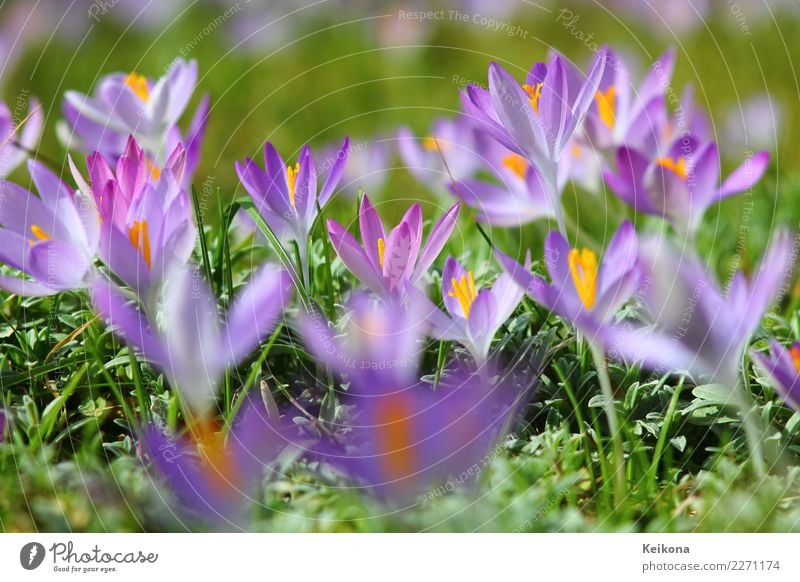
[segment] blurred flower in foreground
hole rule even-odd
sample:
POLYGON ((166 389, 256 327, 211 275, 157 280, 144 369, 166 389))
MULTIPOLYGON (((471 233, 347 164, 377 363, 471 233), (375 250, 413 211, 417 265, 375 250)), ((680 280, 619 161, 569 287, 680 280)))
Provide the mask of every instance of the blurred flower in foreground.
POLYGON ((679 234, 693 236, 700 225, 704 214, 709 207, 723 199, 750 189, 763 175, 768 165, 769 154, 763 150, 748 158, 720 184, 720 163, 717 145, 713 143, 699 144, 695 139, 675 140, 667 155, 650 159, 634 149, 623 147, 617 151, 617 172, 608 170, 603 174, 606 182, 616 195, 639 212, 663 217, 670 222, 679 234))
POLYGON ((272 265, 265 265, 236 296, 229 310, 224 324, 220 325, 216 302, 208 286, 194 269, 187 267, 172 276, 165 288, 160 327, 155 323, 155 314, 147 317, 130 303, 118 287, 99 279, 92 291, 92 301, 99 314, 107 320, 128 343, 135 347, 155 366, 163 372, 193 416, 202 419, 208 418, 215 404, 219 379, 228 365, 236 365, 246 358, 272 330, 291 297, 291 283, 288 274, 272 265))
POLYGON ((318 194, 318 175, 309 146, 303 146, 294 165, 287 165, 271 143, 267 142, 264 147, 265 170, 249 158, 236 163, 236 170, 241 182, 251 197, 262 218, 277 237, 285 241, 296 241, 300 254, 300 259, 305 271, 308 267, 307 250, 310 233, 318 214, 318 209, 325 206, 339 183, 348 156, 349 139, 345 138, 334 162, 328 170, 326 178, 318 194))
POLYGON ((300 316, 299 327, 305 344, 316 358, 336 372, 358 380, 358 385, 373 390, 404 385, 416 381, 417 365, 423 349, 420 339, 426 330, 414 309, 405 309, 395 301, 385 303, 363 291, 354 295, 347 304, 344 336, 337 335, 323 315, 315 310, 300 316))
POLYGON ((606 52, 600 50, 584 82, 578 87, 569 88, 565 62, 558 54, 547 63, 537 63, 530 69, 524 84, 520 85, 508 72, 496 63, 491 63, 489 69, 489 91, 471 83, 461 97, 466 114, 470 116, 487 132, 504 146, 528 159, 537 169, 547 185, 553 207, 557 209, 559 228, 563 234, 565 227, 559 202, 558 175, 559 162, 564 148, 575 130, 582 122, 595 98, 606 65, 606 52))
MULTIPOLYGON (((442 296, 448 314, 443 312, 420 292, 415 306, 420 316, 430 324, 433 336, 439 339, 457 341, 467 348, 479 366, 484 364, 488 358, 491 342, 498 330, 514 311, 522 299, 524 292, 507 273, 501 274, 491 288, 477 289, 472 271, 466 271, 460 263, 452 257, 448 257, 442 275, 442 296)), ((530 257, 529 255, 524 268, 530 269, 530 257)))
POLYGON ((188 152, 188 177, 192 174, 196 166, 208 113, 208 100, 204 98, 197 110, 184 139, 176 124, 185 110, 195 88, 197 77, 197 62, 176 59, 161 78, 157 80, 147 78, 135 72, 110 74, 102 78, 95 96, 91 97, 75 91, 66 91, 63 107, 64 119, 57 128, 60 139, 68 147, 88 153, 98 151, 112 163, 123 154, 128 136, 132 134, 148 155, 152 164, 161 165, 180 142, 188 152))
POLYGON ((398 149, 407 168, 419 181, 425 184, 438 183, 446 186, 453 179, 458 180, 471 177, 481 168, 480 152, 482 140, 487 139, 466 116, 460 115, 454 119, 446 118, 437 119, 433 124, 429 135, 420 139, 414 136, 409 128, 403 126, 397 131, 398 149))
POLYGON ((658 237, 652 237, 642 242, 640 251, 642 267, 649 282, 646 292, 641 293, 641 299, 656 325, 636 328, 618 327, 613 332, 612 351, 631 362, 639 362, 661 374, 670 371, 685 370, 731 387, 736 383, 739 365, 749 338, 759 325, 765 312, 775 299, 791 272, 793 242, 791 234, 786 230, 778 232, 750 282, 741 272, 736 273, 724 294, 714 276, 708 272, 696 257, 683 254, 679 249, 658 237))
POLYGON ((751 355, 757 365, 769 378, 772 385, 787 405, 796 410, 800 410, 800 342, 794 341, 788 349, 775 340, 770 340, 771 355, 752 350, 751 355))
POLYGON ((435 392, 427 385, 418 384, 400 385, 384 390, 357 383, 356 392, 348 401, 357 405, 358 415, 352 422, 352 431, 344 448, 331 445, 325 448, 321 457, 328 462, 345 470, 360 485, 388 502, 397 504, 426 501, 476 479, 491 461, 494 448, 510 428, 509 420, 523 402, 525 392, 516 390, 511 381, 505 379, 490 385, 479 375, 459 370, 445 375, 435 392))
POLYGON ((100 257, 113 272, 137 293, 148 309, 152 310, 159 299, 164 284, 176 270, 181 269, 189 260, 194 249, 197 234, 189 196, 181 184, 185 169, 186 154, 181 145, 177 147, 162 170, 152 166, 133 138, 129 138, 124 154, 119 157, 113 171, 106 159, 98 152, 88 157, 87 164, 91 179, 91 188, 73 166, 73 175, 80 189, 96 201, 102 223, 99 252, 100 257))
POLYGON ((547 282, 509 257, 498 251, 497 256, 504 268, 513 278, 534 300, 571 323, 586 335, 589 342, 604 345, 606 332, 619 308, 638 291, 642 281, 642 271, 639 264, 637 236, 631 223, 625 220, 611 239, 601 261, 593 250, 586 248, 571 248, 565 238, 558 231, 552 231, 546 239, 544 254, 551 282, 547 282))
POLYGON ((255 505, 256 489, 260 484, 267 467, 289 443, 286 432, 277 419, 269 417, 264 407, 253 398, 247 398, 227 435, 210 420, 190 426, 187 436, 177 436, 163 432, 153 427, 144 428, 141 435, 142 448, 166 482, 178 501, 180 513, 190 518, 213 524, 222 529, 235 530, 247 529, 249 513, 255 505))
POLYGON ((17 123, 5 103, 0 102, 0 178, 6 177, 25 160, 29 152, 35 150, 42 133, 44 118, 39 102, 35 99, 31 98, 28 103, 28 113, 24 120, 17 123))
POLYGON ((39 161, 29 160, 28 169, 39 193, 39 197, 12 182, 0 181, 0 255, 0 261, 32 278, 30 279, 0 275, 0 288, 15 294, 33 296, 49 295, 90 285, 94 275, 93 262, 98 249, 100 228, 97 210, 91 196, 69 187, 39 161))
POLYGON ((396 227, 386 234, 381 220, 368 197, 364 195, 359 212, 359 223, 363 247, 336 220, 329 220, 327 225, 331 241, 340 259, 357 278, 370 289, 385 296, 400 295, 408 283, 414 285, 423 277, 446 243, 457 221, 459 210, 458 203, 451 207, 431 230, 427 242, 422 247, 422 212, 419 203, 413 204, 396 227))

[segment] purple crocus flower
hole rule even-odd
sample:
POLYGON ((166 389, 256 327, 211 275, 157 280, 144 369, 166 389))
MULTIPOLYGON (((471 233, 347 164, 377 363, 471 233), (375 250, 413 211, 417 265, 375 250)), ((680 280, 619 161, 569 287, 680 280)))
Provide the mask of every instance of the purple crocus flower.
POLYGON ((143 451, 163 478, 177 500, 180 514, 228 530, 246 529, 249 511, 254 507, 256 491, 268 466, 288 443, 288 435, 278 419, 269 417, 263 405, 259 406, 254 398, 248 398, 240 410, 226 438, 214 421, 208 420, 191 426, 187 435, 178 436, 150 427, 143 430, 140 441, 143 451))
MULTIPOLYGON (((197 77, 197 63, 193 60, 188 62, 177 58, 170 66, 166 74, 157 80, 147 78, 135 72, 107 74, 101 81, 95 96, 91 97, 75 91, 66 92, 63 107, 65 119, 59 130, 59 134, 67 146, 87 152, 100 151, 108 160, 115 160, 123 152, 128 135, 133 135, 157 165, 163 163, 175 142, 176 125, 185 110, 195 88, 197 77)), ((205 99, 199 107, 186 140, 182 142, 193 157, 199 145, 208 111, 208 103, 205 99)))
MULTIPOLYGON (((495 174, 500 183, 477 179, 457 180, 447 186, 451 193, 476 211, 477 220, 496 226, 517 226, 544 218, 555 218, 558 214, 546 185, 538 171, 522 156, 506 149, 498 144, 485 149, 486 166, 495 174)), ((559 183, 559 192, 563 185, 566 175, 562 171, 559 183)))
POLYGON ((35 150, 42 133, 44 118, 39 102, 32 98, 28 105, 28 114, 23 123, 17 124, 5 103, 0 102, 0 178, 6 177, 26 159, 28 151, 35 150))
POLYGON ((219 379, 226 367, 240 363, 272 330, 291 296, 291 283, 287 272, 267 264, 238 294, 229 310, 224 324, 220 324, 215 300, 208 286, 194 269, 187 267, 174 274, 165 288, 161 313, 163 325, 156 325, 156 315, 145 315, 131 304, 121 290, 109 282, 99 279, 92 289, 92 301, 98 313, 108 321, 127 342, 136 348, 164 374, 192 413, 205 420, 214 406, 219 379))
MULTIPOLYGON (((431 327, 433 336, 439 339, 457 341, 466 347, 479 366, 486 362, 492 340, 498 330, 514 311, 522 299, 524 292, 507 273, 501 274, 491 288, 477 289, 472 271, 467 271, 454 257, 447 257, 442 275, 442 297, 448 313, 443 312, 420 292, 415 305, 421 317, 425 319, 431 327)), ((524 268, 530 269, 530 255, 524 268)))
POLYGON ((99 152, 89 156, 87 163, 91 179, 90 188, 75 169, 73 174, 81 190, 90 193, 96 202, 102 223, 99 252, 100 257, 113 272, 137 293, 149 310, 154 308, 165 281, 188 262, 194 249, 197 234, 190 201, 188 195, 181 185, 185 171, 186 155, 180 144, 162 169, 153 166, 134 139, 130 138, 123 154, 117 161, 114 170, 99 152))
POLYGON ((345 333, 340 335, 318 311, 314 310, 302 315, 299 320, 299 328, 305 344, 314 356, 337 373, 360 378, 363 384, 372 388, 400 386, 416 381, 417 366, 423 347, 419 341, 428 328, 417 316, 418 310, 405 308, 395 301, 384 302, 364 292, 354 294, 347 304, 347 316, 343 318, 345 333))
POLYGON ((396 505, 429 500, 475 479, 485 466, 492 450, 508 429, 508 420, 517 409, 521 396, 506 380, 490 385, 479 375, 459 370, 444 377, 437 390, 432 391, 429 386, 420 384, 402 385, 386 390, 376 390, 374 386, 358 384, 349 401, 355 404, 358 414, 353 423, 345 448, 329 446, 321 455, 322 459, 345 470, 358 484, 388 502, 396 505))
POLYGON ((717 145, 713 142, 701 145, 693 138, 675 140, 666 155, 650 159, 635 149, 623 147, 617 151, 616 159, 617 171, 607 170, 604 174, 605 181, 615 194, 639 212, 665 217, 679 233, 693 236, 700 225, 704 214, 710 206, 728 197, 750 189, 762 176, 768 165, 769 155, 766 151, 759 152, 747 160, 729 175, 720 186, 720 163, 717 145))
POLYGON ((772 385, 786 404, 795 410, 800 410, 800 342, 794 341, 788 349, 772 338, 770 341, 771 355, 753 350, 751 354, 756 364, 770 380, 772 385))
POLYGON ((90 285, 95 273, 93 263, 98 248, 100 231, 98 213, 92 197, 69 187, 44 165, 37 161, 28 160, 28 169, 39 193, 39 198, 22 187, 10 182, 0 180, 0 261, 30 277, 30 279, 0 274, 0 288, 15 294, 30 296, 43 296, 90 285))
POLYGON ((554 56, 548 64, 538 63, 531 68, 523 85, 519 84, 508 72, 496 63, 490 63, 488 91, 471 84, 461 95, 466 114, 470 116, 489 134, 506 147, 531 161, 547 184, 553 206, 558 206, 558 219, 560 230, 565 231, 562 214, 558 201, 557 179, 559 163, 565 146, 576 129, 583 120, 594 100, 604 71, 606 59, 605 51, 599 51, 584 83, 574 91, 569 89, 565 62, 560 55, 554 56))
POLYGON ((397 131, 398 149, 404 163, 410 172, 421 182, 427 184, 434 183, 449 184, 451 179, 459 180, 473 177, 481 167, 480 153, 485 137, 466 116, 460 115, 454 119, 442 118, 435 120, 428 136, 421 138, 416 138, 408 127, 402 127, 397 131))
MULTIPOLYGON (((654 128, 662 125, 666 120, 666 109, 665 90, 671 79, 675 61, 675 49, 670 49, 652 65, 649 72, 638 88, 632 87, 629 70, 621 56, 612 50, 608 50, 606 66, 585 121, 585 131, 588 141, 596 148, 604 150, 621 146, 641 148, 644 143, 654 132, 654 128)), ((579 73, 574 69, 572 85, 580 82, 579 73)))
POLYGON ((593 250, 572 248, 560 232, 552 231, 546 239, 544 254, 551 282, 547 282, 504 254, 497 252, 497 256, 504 268, 513 278, 534 300, 571 323, 585 334, 591 343, 604 345, 606 331, 620 307, 639 289, 642 279, 642 272, 639 264, 637 236, 631 222, 624 221, 609 243, 601 261, 593 250))
MULTIPOLYGON (((355 193, 359 190, 374 194, 380 191, 384 186, 391 171, 390 162, 393 151, 390 139, 384 136, 378 136, 368 139, 363 139, 350 144, 347 160, 341 180, 343 190, 355 193)), ((331 147, 323 163, 330 167, 338 160, 339 152, 338 147, 331 147)))
POLYGON ((325 206, 340 181, 348 155, 349 139, 345 138, 334 163, 330 167, 321 189, 317 192, 317 172, 309 145, 304 145, 300 151, 297 163, 288 166, 272 144, 268 141, 264 147, 265 170, 248 157, 242 162, 236 161, 236 170, 240 180, 264 220, 277 237, 284 240, 294 240, 299 246, 301 263, 307 268, 307 246, 310 233, 318 214, 318 209, 325 206))
POLYGON ((732 278, 725 293, 696 257, 686 255, 659 237, 652 237, 642 242, 640 251, 642 267, 648 286, 639 296, 656 325, 643 327, 622 326, 615 328, 609 340, 610 353, 643 365, 660 373, 672 370, 685 370, 731 387, 735 386, 738 370, 748 339, 760 323, 764 313, 774 300, 791 272, 793 236, 787 231, 779 231, 750 282, 740 271, 732 278))
POLYGON ((457 221, 459 204, 452 206, 431 230, 427 242, 422 247, 422 213, 420 205, 416 203, 411 206, 398 225, 386 234, 380 217, 367 196, 363 196, 359 213, 359 224, 361 231, 362 245, 335 220, 328 220, 328 232, 333 245, 340 258, 347 267, 362 283, 375 292, 385 296, 396 296, 401 295, 408 283, 414 285, 423 277, 446 243, 457 221))

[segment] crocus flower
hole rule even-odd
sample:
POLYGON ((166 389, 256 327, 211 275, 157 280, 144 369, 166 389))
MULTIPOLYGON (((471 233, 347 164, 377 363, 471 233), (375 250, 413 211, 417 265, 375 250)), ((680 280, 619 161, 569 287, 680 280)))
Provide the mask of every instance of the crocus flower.
POLYGON ((87 163, 91 179, 90 188, 77 171, 72 171, 81 190, 90 192, 97 204, 102 222, 99 252, 100 257, 113 272, 137 293, 148 309, 152 309, 158 299, 164 283, 176 271, 187 263, 194 249, 197 234, 188 193, 181 186, 186 158, 184 149, 179 145, 163 168, 159 169, 151 164, 136 142, 131 137, 124 153, 117 161, 114 170, 99 152, 89 157, 87 163))
MULTIPOLYGON (((557 178, 559 162, 564 148, 575 130, 583 120, 594 100, 604 71, 606 58, 605 51, 599 51, 584 83, 576 90, 569 90, 565 63, 560 55, 554 56, 548 64, 538 62, 530 69, 524 84, 519 84, 505 69, 493 62, 489 68, 489 91, 473 84, 468 86, 462 97, 466 114, 470 116, 488 133, 506 147, 531 161, 547 184, 553 206, 558 204, 557 178)), ((565 230, 559 205, 559 230, 565 230)))
MULTIPOLYGON (((666 122, 666 108, 665 89, 671 80, 675 59, 675 49, 670 49, 652 65, 648 74, 638 87, 633 87, 629 70, 621 56, 612 50, 608 50, 606 66, 585 121, 584 129, 589 143, 599 149, 615 148, 623 145, 640 148, 653 133, 655 128, 666 122)), ((569 74, 574 76, 572 84, 577 85, 580 81, 579 72, 568 67, 569 74)))
POLYGON ((278 238, 296 241, 300 251, 301 263, 307 264, 306 252, 310 233, 320 208, 325 206, 340 181, 348 155, 349 139, 345 138, 334 163, 330 167, 321 189, 317 192, 318 175, 309 146, 303 145, 295 165, 287 165, 271 143, 267 142, 264 147, 265 169, 260 168, 250 157, 243 162, 236 161, 236 170, 240 180, 264 220, 278 238))
POLYGON ((418 310, 406 309, 397 302, 383 302, 362 292, 354 294, 347 304, 347 316, 342 320, 345 334, 339 334, 321 313, 313 309, 299 318, 299 328, 305 344, 313 355, 336 373, 358 378, 361 385, 375 388, 405 385, 416 380, 417 366, 423 347, 419 341, 427 329, 417 316, 418 310))
POLYGON ((604 344, 606 331, 621 305, 631 298, 641 285, 642 273, 638 258, 638 244, 635 231, 631 223, 625 220, 609 243, 602 259, 598 259, 595 252, 587 248, 572 248, 560 232, 552 231, 546 239, 544 254, 551 283, 534 274, 511 258, 499 252, 497 256, 504 268, 513 278, 534 300, 571 323, 585 333, 590 342, 604 344))
POLYGON ((345 470, 358 484, 387 502, 398 505, 418 501, 426 501, 474 480, 487 464, 493 449, 508 429, 508 420, 517 409, 524 395, 514 390, 509 380, 490 385, 478 375, 459 370, 444 377, 436 391, 422 384, 402 385, 386 390, 376 390, 372 385, 358 385, 348 401, 356 405, 358 415, 352 422, 352 429, 344 449, 330 447, 321 455, 322 459, 345 470))
POLYGON ((240 410, 226 439, 212 421, 192 425, 187 435, 176 436, 151 426, 143 430, 140 441, 144 452, 176 497, 179 515, 227 530, 247 529, 247 517, 255 502, 256 491, 268 466, 288 443, 287 434, 279 420, 269 417, 265 409, 249 397, 240 410))
MULTIPOLYGON (((447 314, 436 306, 421 293, 417 305, 420 315, 431 325, 432 335, 439 339, 457 341, 465 346, 479 365, 486 363, 492 339, 498 330, 514 311, 522 299, 524 292, 507 273, 501 274, 491 288, 477 289, 472 271, 467 271, 454 257, 447 257, 442 275, 442 295, 447 314)), ((525 269, 530 268, 530 257, 527 258, 525 269)))
POLYGON ((735 151, 759 148, 775 151, 780 142, 785 114, 784 107, 778 98, 768 93, 763 93, 750 98, 729 108, 725 116, 725 121, 723 130, 725 143, 735 151))
POLYGON ((642 268, 649 283, 645 292, 640 293, 641 299, 655 326, 617 327, 609 341, 610 350, 628 361, 639 362, 661 374, 671 370, 685 370, 732 387, 736 382, 738 368, 750 335, 756 330, 766 310, 774 300, 791 271, 793 237, 786 230, 777 234, 750 282, 740 271, 732 278, 724 294, 714 276, 708 272, 696 257, 683 254, 680 250, 656 236, 643 241, 640 249, 642 268))
POLYGON ((5 103, 0 102, 0 178, 6 177, 26 159, 28 151, 35 150, 42 132, 44 119, 39 102, 31 98, 28 105, 28 113, 23 123, 17 124, 5 103))
MULTIPOLYGON (((491 182, 481 179, 470 179, 458 180, 448 185, 451 193, 476 211, 477 220, 496 226, 517 226, 544 218, 555 218, 557 213, 546 185, 539 173, 524 157, 509 151, 498 144, 493 150, 502 149, 498 156, 496 151, 487 152, 486 166, 494 172, 500 183, 491 182)), ((559 181, 559 192, 563 186, 564 174, 559 181)))
POLYGON ((414 285, 423 277, 446 243, 457 221, 459 204, 452 206, 431 230, 426 243, 422 247, 422 213, 420 205, 416 203, 411 206, 398 225, 386 234, 380 217, 367 196, 363 196, 359 213, 359 225, 361 230, 362 246, 336 220, 329 220, 327 224, 330 238, 337 253, 345 265, 362 283, 375 292, 385 296, 400 295, 409 283, 414 285))
POLYGON ((415 137, 408 127, 401 127, 397 133, 398 150, 406 167, 419 181, 426 184, 435 183, 448 184, 453 179, 459 180, 472 177, 481 167, 480 153, 482 140, 487 139, 466 116, 460 115, 454 119, 446 118, 436 119, 428 136, 421 138, 415 137))
POLYGON ((753 350, 751 354, 757 365, 770 380, 772 385, 787 405, 796 410, 800 410, 800 342, 794 341, 788 349, 772 338, 770 342, 771 351, 770 355, 753 350))
POLYGON ((749 189, 761 178, 767 167, 770 155, 764 151, 757 153, 742 164, 720 185, 720 164, 717 145, 713 142, 702 145, 692 138, 675 141, 666 155, 650 159, 634 149, 623 147, 618 150, 616 158, 617 171, 608 170, 604 173, 605 181, 615 194, 638 211, 648 214, 665 217, 679 233, 693 236, 700 225, 704 214, 709 207, 726 198, 749 189))
POLYGON ((93 304, 100 315, 106 319, 129 344, 136 348, 164 374, 192 413, 200 418, 207 418, 215 403, 219 379, 226 367, 239 364, 271 332, 290 298, 290 277, 284 271, 267 264, 238 294, 228 312, 224 324, 220 324, 216 303, 208 286, 194 269, 187 267, 173 275, 165 289, 162 310, 163 325, 158 326, 154 315, 145 315, 129 302, 121 290, 105 280, 98 280, 92 291, 93 304))
MULTIPOLYGON (((170 150, 166 147, 176 145, 168 142, 194 91, 197 79, 197 63, 193 60, 188 62, 177 58, 170 66, 166 74, 157 80, 147 78, 135 72, 109 74, 101 80, 95 95, 91 97, 75 91, 66 91, 63 107, 66 124, 62 124, 59 134, 66 145, 80 149, 86 152, 99 151, 108 159, 113 160, 123 152, 128 136, 132 134, 153 159, 153 163, 162 164, 170 150)), ((207 110, 207 102, 200 107, 184 146, 188 149, 192 140, 192 130, 196 133, 203 125, 207 110)))
POLYGON ((90 284, 94 276, 93 262, 98 248, 100 231, 98 213, 92 197, 70 188, 40 162, 28 160, 28 169, 40 195, 36 197, 21 186, 0 180, 0 261, 30 277, 30 279, 4 275, 0 275, 0 288, 15 294, 33 296, 51 295, 62 291, 85 287, 90 284))

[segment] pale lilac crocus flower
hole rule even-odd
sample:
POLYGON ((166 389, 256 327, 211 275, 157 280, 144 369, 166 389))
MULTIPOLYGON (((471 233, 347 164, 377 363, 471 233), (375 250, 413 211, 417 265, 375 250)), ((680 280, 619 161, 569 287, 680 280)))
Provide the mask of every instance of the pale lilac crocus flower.
POLYGON ((770 342, 771 354, 751 350, 751 355, 757 365, 769 379, 771 384, 788 406, 795 410, 800 410, 800 342, 794 341, 788 349, 777 341, 771 338, 770 342))
POLYGON ((446 243, 457 221, 459 204, 453 205, 432 228, 424 247, 422 243, 423 224, 421 207, 417 202, 411 206, 398 225, 387 234, 379 215, 366 195, 362 199, 359 214, 359 223, 362 241, 361 246, 344 227, 334 220, 328 220, 328 231, 335 250, 346 267, 369 289, 384 296, 398 296, 402 294, 407 284, 417 284, 424 276, 446 243))
POLYGON ((44 122, 44 117, 39 102, 33 98, 29 100, 27 116, 18 125, 5 103, 0 102, 0 178, 6 177, 25 160, 29 152, 35 150, 41 136, 44 122))
POLYGON ((615 194, 639 212, 664 217, 678 233, 692 238, 700 226, 705 212, 709 207, 726 198, 750 189, 763 175, 768 165, 769 155, 766 151, 759 152, 747 159, 720 184, 720 161, 717 145, 713 142, 701 144, 692 138, 675 140, 666 155, 650 158, 632 148, 623 147, 618 150, 616 157, 616 171, 609 169, 604 172, 605 181, 615 194))
POLYGON ((572 248, 560 232, 552 231, 545 241, 544 257, 551 280, 549 283, 501 252, 497 252, 498 259, 505 269, 529 296, 549 310, 563 318, 584 333, 590 343, 602 346, 606 344, 607 331, 620 307, 636 293, 642 283, 642 270, 639 263, 637 236, 632 224, 625 220, 611 239, 601 260, 590 248, 572 248))
POLYGON ((482 146, 482 140, 486 139, 471 120, 462 114, 455 118, 438 118, 432 125, 429 135, 421 138, 414 136, 409 127, 401 127, 397 133, 398 150, 407 169, 422 183, 448 185, 452 179, 459 180, 473 177, 481 167, 480 153, 482 146))
POLYGON ((179 394, 187 412, 197 419, 208 419, 214 408, 220 379, 226 367, 238 365, 270 334, 291 297, 291 282, 287 272, 267 264, 239 291, 227 313, 224 323, 220 322, 216 301, 208 285, 194 268, 187 267, 174 274, 165 287, 160 316, 147 314, 137 309, 122 290, 109 282, 99 279, 92 288, 92 301, 97 311, 127 343, 139 350, 145 358, 166 375, 171 386, 179 394))
MULTIPOLYGON (((501 274, 491 288, 477 288, 472 270, 468 271, 453 257, 447 258, 442 274, 442 296, 447 313, 438 308, 421 292, 416 292, 419 296, 414 304, 419 314, 431 326, 431 334, 438 339, 456 341, 465 346, 479 367, 486 363, 492 340, 497 332, 518 306, 524 294, 524 290, 517 284, 508 273, 501 274)), ((530 256, 529 255, 524 268, 530 268, 530 256)))
POLYGON ((197 233, 189 196, 181 184, 185 169, 186 154, 182 147, 178 146, 162 169, 154 168, 136 142, 131 138, 123 156, 118 159, 114 170, 98 152, 87 159, 92 186, 86 184, 79 172, 73 168, 73 174, 81 190, 90 193, 96 201, 101 221, 99 255, 105 264, 125 283, 135 291, 149 311, 155 311, 164 284, 172 274, 185 266, 194 250, 197 233))
POLYGON ((157 80, 148 78, 137 73, 114 73, 103 77, 94 96, 90 96, 74 91, 66 91, 63 106, 65 119, 58 129, 60 138, 69 147, 88 152, 99 151, 108 159, 114 161, 123 152, 128 135, 133 135, 150 157, 153 164, 161 165, 179 140, 190 153, 190 166, 195 164, 196 151, 199 147, 208 111, 208 100, 202 100, 185 140, 178 139, 177 123, 187 106, 197 83, 197 61, 188 61, 179 58, 172 63, 165 74, 157 80))
POLYGON ((759 325, 765 312, 775 299, 791 272, 792 236, 788 231, 779 231, 750 281, 741 272, 737 272, 724 292, 717 281, 695 255, 688 255, 660 237, 651 237, 644 240, 639 249, 644 275, 649 282, 646 292, 639 295, 655 326, 642 326, 632 329, 627 326, 615 328, 613 334, 613 350, 629 361, 638 362, 661 373, 671 370, 683 370, 719 383, 730 385, 735 383, 743 354, 749 338, 759 325))
POLYGON ((308 240, 320 208, 326 205, 340 181, 348 157, 349 139, 345 138, 334 163, 330 167, 318 193, 318 174, 309 145, 302 146, 295 165, 288 165, 269 141, 264 146, 265 169, 248 157, 242 162, 236 161, 237 174, 259 213, 276 237, 284 241, 293 241, 297 243, 304 274, 308 280, 308 240))
POLYGON ((90 195, 72 189, 42 163, 29 159, 28 168, 40 197, 11 182, 0 181, 0 261, 31 278, 0 275, 0 288, 9 292, 25 296, 43 296, 90 285, 95 275, 93 263, 98 250, 100 231, 98 211, 90 195))
POLYGON ((560 232, 552 231, 545 242, 545 259, 551 282, 547 283, 540 277, 532 274, 512 259, 498 252, 500 262, 516 281, 535 300, 576 327, 588 341, 602 391, 605 414, 608 420, 614 455, 614 494, 620 504, 626 495, 626 483, 623 446, 606 359, 606 351, 614 318, 619 308, 637 292, 642 284, 642 271, 639 264, 637 237, 632 225, 625 220, 612 238, 601 260, 588 248, 572 248, 560 232))
POLYGON ((491 63, 489 70, 489 91, 473 84, 468 86, 462 97, 465 113, 473 119, 489 134, 507 148, 527 158, 538 170, 548 187, 553 207, 558 209, 557 217, 560 231, 565 232, 563 213, 559 204, 558 169, 563 150, 574 132, 582 122, 594 100, 605 67, 606 57, 605 50, 600 50, 584 83, 576 90, 569 89, 565 62, 560 55, 554 56, 549 63, 536 63, 529 72, 524 84, 520 84, 504 69, 496 63, 491 63))

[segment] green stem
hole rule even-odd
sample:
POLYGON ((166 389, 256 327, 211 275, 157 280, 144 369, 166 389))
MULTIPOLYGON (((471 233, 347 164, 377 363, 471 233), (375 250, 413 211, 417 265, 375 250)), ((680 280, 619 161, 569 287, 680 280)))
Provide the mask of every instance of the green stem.
POLYGON ((624 455, 620 427, 614 402, 614 397, 605 357, 604 349, 592 342, 588 342, 590 348, 604 400, 604 410, 611 435, 613 460, 612 473, 615 502, 615 506, 620 507, 626 496, 627 485, 624 469, 624 455))
POLYGON ((756 412, 756 406, 749 393, 741 383, 737 383, 734 392, 734 396, 736 403, 739 407, 743 422, 746 437, 750 451, 754 469, 759 477, 765 476, 767 472, 763 449, 764 428, 756 412))
POLYGON ((657 480, 658 468, 675 411, 684 385, 685 377, 681 376, 680 380, 673 393, 668 406, 658 439, 652 461, 647 474, 648 490, 655 492, 657 485, 657 480))

